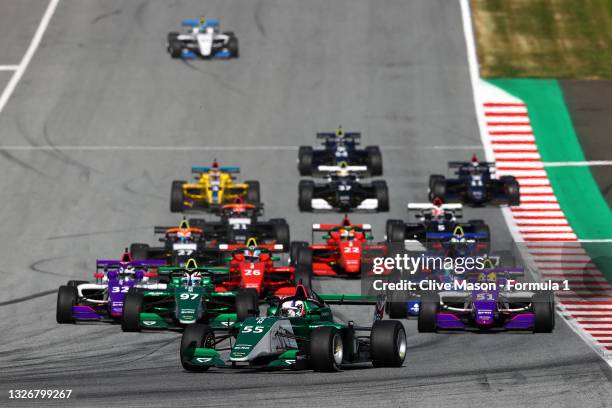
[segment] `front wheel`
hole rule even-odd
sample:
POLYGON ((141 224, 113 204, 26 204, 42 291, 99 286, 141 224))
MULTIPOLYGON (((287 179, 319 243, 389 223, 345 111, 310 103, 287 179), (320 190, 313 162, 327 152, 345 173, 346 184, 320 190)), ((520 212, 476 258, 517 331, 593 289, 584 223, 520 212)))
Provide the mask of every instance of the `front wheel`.
POLYGON ((389 320, 379 320, 374 323, 372 328, 370 340, 371 354, 373 365, 379 367, 401 367, 405 359, 407 348, 407 343, 405 330, 403 326, 399 321, 389 320))
POLYGON ((227 48, 233 58, 239 58, 239 43, 237 38, 232 36, 229 40, 227 48))
POLYGON ((389 196, 388 189, 387 185, 385 181, 373 181, 374 192, 378 203, 377 212, 384 212, 389 211, 389 196))
POLYGON ((532 300, 532 307, 535 314, 533 332, 536 333, 551 333, 555 326, 554 297, 552 292, 539 292, 534 294, 532 300))
POLYGON ((174 213, 181 212, 184 210, 184 195, 183 186, 187 182, 180 180, 182 181, 174 181, 172 182, 170 198, 170 211, 174 213))
POLYGON ((438 294, 434 293, 424 293, 421 297, 418 320, 418 331, 424 333, 435 332, 437 328, 437 315, 440 305, 440 298, 438 294))
POLYGON ((299 210, 303 212, 312 211, 312 201, 314 194, 314 182, 310 180, 300 180, 298 188, 298 202, 299 210))
POLYGON ((259 204, 260 202, 260 186, 259 181, 246 181, 245 184, 247 184, 246 199, 247 202, 253 204, 259 204))
POLYGON ((367 146, 365 150, 367 155, 366 159, 367 165, 369 171, 372 176, 381 176, 383 173, 383 166, 382 157, 379 146, 367 146))
POLYGON ((169 41, 168 47, 168 51, 170 54, 172 58, 176 59, 181 58, 182 54, 182 51, 183 47, 181 42, 175 39, 171 41, 169 41))
POLYGON ((301 176, 312 176, 313 172, 312 164, 313 162, 313 158, 314 152, 312 146, 300 146, 298 153, 298 169, 301 176))
POLYGON ((135 290, 137 288, 131 288, 126 295, 124 299, 123 310, 123 314, 121 322, 121 327, 124 332, 138 332, 141 330, 140 323, 140 315, 144 300, 144 294, 135 290))
POLYGON ((213 329, 207 325, 197 323, 186 326, 181 338, 180 354, 181 364, 185 370, 199 372, 207 371, 210 367, 206 366, 193 365, 190 361, 193 357, 195 348, 214 348, 216 340, 213 329))
POLYGON ((73 306, 77 303, 77 290, 75 286, 70 286, 66 285, 64 286, 60 286, 58 290, 57 302, 56 317, 57 323, 63 324, 67 324, 74 323, 74 319, 72 311, 73 306))
POLYGON ((309 353, 312 367, 315 371, 330 372, 339 370, 343 360, 344 350, 342 336, 339 330, 334 327, 328 326, 322 326, 314 329, 311 333, 309 344, 309 353))

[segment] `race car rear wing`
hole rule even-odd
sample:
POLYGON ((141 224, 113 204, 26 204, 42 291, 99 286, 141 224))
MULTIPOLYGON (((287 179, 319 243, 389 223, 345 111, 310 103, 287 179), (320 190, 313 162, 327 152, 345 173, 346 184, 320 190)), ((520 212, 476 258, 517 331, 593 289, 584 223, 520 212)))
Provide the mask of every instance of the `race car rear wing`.
MULTIPOLYGON (((451 239, 456 235, 451 232, 426 232, 426 239, 439 240, 451 239)), ((465 233, 461 236, 469 242, 473 242, 477 240, 483 240, 488 238, 487 233, 465 233)))
MULTIPOLYGON (((449 204, 443 204, 437 207, 446 212, 452 212, 456 218, 462 218, 463 205, 459 203, 451 203, 449 204)), ((430 210, 437 206, 431 203, 408 203, 407 206, 409 213, 418 211, 422 213, 424 211, 430 210)))
POLYGON ((194 28, 198 27, 207 28, 209 27, 214 28, 219 26, 219 20, 213 19, 206 19, 202 24, 199 19, 185 19, 183 20, 182 21, 182 26, 185 27, 189 27, 194 28))
POLYGON ((354 227, 359 228, 366 231, 371 231, 372 229, 371 225, 369 224, 353 224, 349 226, 347 226, 340 224, 313 224, 312 226, 312 230, 313 232, 320 231, 327 231, 331 230, 335 228, 344 227, 354 227))
POLYGON ((200 272, 206 274, 212 275, 227 274, 229 271, 229 267, 199 267, 195 268, 175 267, 161 267, 157 270, 161 274, 171 274, 183 272, 187 272, 191 273, 196 272, 200 272))
POLYGON ((123 267, 148 268, 158 268, 163 267, 167 264, 165 260, 134 260, 130 262, 123 262, 120 260, 96 260, 96 268, 98 269, 116 267, 123 267))
MULTIPOLYGON (((284 249, 282 244, 257 244, 257 248, 261 249, 265 249, 271 252, 283 252, 284 249)), ((233 251, 239 249, 246 249, 249 247, 244 244, 221 244, 217 247, 222 251, 233 251)))
POLYGON ((329 165, 319 165, 317 169, 320 172, 326 172, 330 173, 337 172, 341 170, 345 170, 351 173, 367 173, 368 171, 367 166, 346 166, 344 167, 336 165, 335 166, 329 165))
MULTIPOLYGON (((221 166, 217 168, 222 172, 227 173, 236 174, 240 173, 240 167, 238 166, 221 166)), ((191 168, 192 173, 196 174, 205 173, 209 172, 212 168, 212 166, 192 166, 192 170, 191 168)))
MULTIPOLYGON (((176 227, 156 226, 154 228, 154 233, 157 234, 175 234, 181 229, 176 227)), ((188 228, 187 230, 193 234, 202 234, 203 230, 200 228, 188 228)))
MULTIPOLYGON (((318 132, 316 135, 317 138, 322 139, 330 139, 330 138, 334 139, 338 136, 333 132, 318 132)), ((349 139, 358 140, 362 137, 360 132, 345 132, 344 135, 344 139, 349 139)))

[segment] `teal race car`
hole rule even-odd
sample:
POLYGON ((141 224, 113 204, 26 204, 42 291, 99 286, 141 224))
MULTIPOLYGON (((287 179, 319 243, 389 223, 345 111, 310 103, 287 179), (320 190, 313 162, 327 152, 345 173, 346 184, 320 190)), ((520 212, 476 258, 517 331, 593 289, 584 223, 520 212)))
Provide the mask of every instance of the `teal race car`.
POLYGON ((328 295, 309 293, 303 285, 298 285, 294 296, 270 299, 266 317, 250 317, 232 327, 221 328, 206 324, 193 324, 186 327, 182 336, 180 354, 182 366, 189 371, 206 371, 211 367, 246 368, 312 369, 316 371, 337 371, 347 364, 370 362, 379 367, 399 367, 403 364, 407 349, 406 333, 402 323, 394 320, 382 320, 385 300, 355 295, 328 295), (370 327, 356 326, 353 322, 341 323, 334 321, 330 304, 359 305, 375 305, 374 322, 370 327), (222 360, 221 353, 229 350, 229 361, 222 360), (225 340, 230 340, 230 347, 220 347, 225 340))
POLYGON ((202 322, 213 328, 225 328, 233 326, 236 322, 259 314, 258 296, 254 290, 240 289, 233 291, 222 290, 221 284, 229 275, 229 267, 198 267, 195 260, 189 259, 184 267, 162 267, 158 269, 160 283, 151 289, 131 288, 125 296, 121 326, 123 331, 134 332, 144 329, 179 329, 189 324, 202 322))

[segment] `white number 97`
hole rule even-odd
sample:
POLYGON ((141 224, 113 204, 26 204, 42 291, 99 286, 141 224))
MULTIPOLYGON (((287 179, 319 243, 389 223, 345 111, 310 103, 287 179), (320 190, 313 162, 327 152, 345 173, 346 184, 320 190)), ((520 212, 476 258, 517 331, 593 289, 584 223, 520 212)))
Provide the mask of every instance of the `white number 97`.
POLYGON ((180 294, 180 300, 186 300, 190 299, 191 300, 195 300, 199 295, 200 294, 188 293, 184 293, 180 294))

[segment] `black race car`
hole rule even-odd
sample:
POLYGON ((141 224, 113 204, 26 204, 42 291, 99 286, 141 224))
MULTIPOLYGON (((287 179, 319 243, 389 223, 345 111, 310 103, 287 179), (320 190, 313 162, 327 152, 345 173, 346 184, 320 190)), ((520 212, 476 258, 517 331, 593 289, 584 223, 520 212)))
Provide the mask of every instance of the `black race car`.
POLYGON ((408 203, 408 213, 414 213, 418 221, 416 222, 405 222, 401 220, 387 220, 386 227, 387 241, 392 242, 417 241, 424 244, 428 241, 427 233, 454 232, 459 225, 465 233, 474 233, 482 235, 481 241, 486 242, 490 242, 490 234, 489 227, 485 224, 483 220, 471 220, 466 223, 457 221, 462 217, 462 204, 443 204, 440 199, 435 199, 433 203, 408 203))
POLYGON ((512 176, 503 176, 498 179, 494 177, 496 163, 479 161, 475 155, 471 162, 448 162, 448 168, 454 170, 457 179, 448 179, 441 175, 431 175, 429 182, 429 199, 433 201, 436 197, 446 202, 460 202, 474 206, 482 206, 488 203, 497 204, 506 204, 512 206, 520 206, 520 194, 518 181, 512 176))
POLYGON ((317 133, 317 138, 323 139, 322 148, 315 149, 310 146, 300 146, 298 154, 298 169, 301 176, 310 176, 317 172, 319 166, 324 165, 338 165, 343 161, 355 166, 366 166, 369 174, 373 176, 383 175, 382 156, 378 146, 368 146, 364 149, 357 148, 361 137, 361 133, 353 132, 345 132, 340 126, 335 133, 331 132, 325 133, 317 133))
POLYGON ((369 183, 361 183, 359 175, 367 171, 366 166, 349 166, 343 163, 339 166, 318 166, 319 171, 328 172, 326 183, 316 183, 311 180, 301 180, 299 184, 299 193, 298 204, 300 211, 331 211, 335 210, 345 212, 356 211, 369 211, 384 212, 389 210, 389 201, 388 188, 386 182, 382 180, 376 180, 369 183))
POLYGON ((188 260, 192 258, 209 266, 216 266, 224 264, 224 256, 215 243, 207 241, 202 229, 190 226, 190 223, 184 217, 178 227, 162 227, 158 226, 154 227, 155 234, 164 234, 158 240, 164 244, 161 246, 152 246, 142 243, 135 243, 131 244, 130 249, 133 259, 138 260, 163 259, 170 265, 179 267, 185 265, 188 260))
POLYGON ((204 219, 189 219, 191 226, 202 229, 201 235, 207 242, 211 242, 227 244, 246 244, 250 238, 254 238, 259 244, 281 244, 284 251, 288 251, 290 244, 290 236, 289 225, 285 219, 271 219, 267 221, 260 220, 259 217, 263 215, 263 204, 254 205, 256 204, 246 203, 238 200, 234 203, 221 206, 220 219, 217 221, 208 221, 204 219))

